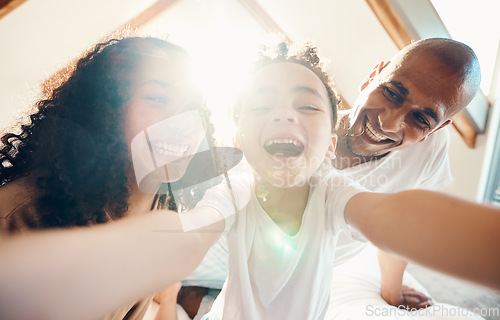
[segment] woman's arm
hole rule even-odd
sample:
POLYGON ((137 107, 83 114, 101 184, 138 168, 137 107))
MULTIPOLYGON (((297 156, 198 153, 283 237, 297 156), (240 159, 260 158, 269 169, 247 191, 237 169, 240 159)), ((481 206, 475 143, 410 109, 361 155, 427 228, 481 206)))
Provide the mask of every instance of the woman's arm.
POLYGON ((192 209, 195 214, 211 215, 220 218, 218 222, 196 231, 184 232, 176 212, 162 211, 140 216, 125 218, 119 221, 102 225, 84 228, 46 231, 0 239, 0 319, 96 319, 127 304, 132 303, 158 291, 190 274, 201 261, 209 247, 213 244, 224 228, 224 221, 216 210, 208 207, 192 209))
POLYGON ((500 247, 500 209, 475 203, 441 193, 419 190, 413 190, 393 194, 361 193, 353 197, 348 203, 345 209, 346 221, 361 232, 380 249, 400 255, 407 259, 452 275, 495 288, 500 290, 500 255, 498 251, 500 247))

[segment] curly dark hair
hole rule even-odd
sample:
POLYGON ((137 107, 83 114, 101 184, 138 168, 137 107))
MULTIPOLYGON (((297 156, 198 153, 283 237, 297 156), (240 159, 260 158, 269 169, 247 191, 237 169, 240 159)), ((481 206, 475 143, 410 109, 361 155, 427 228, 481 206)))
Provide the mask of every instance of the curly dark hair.
POLYGON ((36 103, 37 110, 30 117, 30 123, 21 127, 20 133, 6 133, 1 138, 2 146, 0 152, 0 186, 22 177, 27 177, 36 187, 36 209, 40 217, 40 228, 78 226, 108 221, 104 207, 108 206, 117 217, 122 217, 128 208, 129 191, 127 187, 127 171, 132 165, 128 157, 128 147, 123 140, 124 103, 128 101, 131 76, 139 63, 155 50, 176 50, 184 52, 182 48, 163 40, 150 37, 129 37, 121 39, 112 39, 98 44, 79 60, 69 78, 53 89, 48 97, 36 103))
MULTIPOLYGON (((303 66, 315 73, 322 82, 327 90, 332 112, 332 128, 335 127, 337 120, 337 108, 340 103, 340 99, 333 80, 328 72, 323 58, 318 55, 318 48, 311 43, 307 42, 301 45, 292 46, 289 42, 278 42, 270 45, 262 45, 260 49, 256 60, 252 69, 254 73, 266 66, 276 63, 285 62, 295 63, 303 66)), ((241 103, 237 101, 234 111, 234 117, 237 118, 239 114, 241 103)))

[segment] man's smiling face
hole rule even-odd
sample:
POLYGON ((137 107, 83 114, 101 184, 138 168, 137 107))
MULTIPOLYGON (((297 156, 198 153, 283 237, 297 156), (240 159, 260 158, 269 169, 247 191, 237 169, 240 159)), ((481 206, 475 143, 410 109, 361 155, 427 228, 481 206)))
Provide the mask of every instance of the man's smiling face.
POLYGON ((364 87, 356 101, 346 139, 347 146, 352 153, 360 157, 370 157, 382 155, 392 151, 405 148, 417 142, 424 140, 429 134, 450 123, 449 118, 466 106, 469 101, 469 97, 462 77, 451 71, 445 64, 432 54, 423 52, 409 58, 405 57, 392 61, 364 87))

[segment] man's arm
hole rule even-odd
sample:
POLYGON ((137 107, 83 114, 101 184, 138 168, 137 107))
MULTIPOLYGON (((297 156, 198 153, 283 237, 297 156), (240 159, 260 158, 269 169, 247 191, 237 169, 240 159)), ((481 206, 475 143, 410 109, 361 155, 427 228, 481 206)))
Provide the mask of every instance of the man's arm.
POLYGON ((471 202, 437 192, 414 190, 391 194, 361 193, 353 197, 348 203, 345 209, 345 218, 348 223, 360 231, 372 242, 381 249, 401 256, 407 259, 446 273, 498 289, 500 288, 500 256, 497 251, 500 244, 500 209, 471 202))
POLYGON ((407 262, 399 257, 388 253, 377 248, 377 256, 380 268, 381 282, 381 295, 384 300, 391 305, 396 306, 401 306, 404 302, 404 298, 402 295, 402 282, 405 269, 407 265, 407 262))
MULTIPOLYGON (((400 163, 406 163, 406 159, 411 156, 412 160, 421 159, 417 161, 413 161, 407 169, 412 169, 419 173, 417 179, 411 179, 400 189, 394 189, 393 192, 409 189, 439 190, 450 184, 452 180, 448 153, 449 145, 449 133, 448 128, 442 128, 433 133, 423 142, 401 151, 394 157, 399 157, 400 163), (420 165, 415 168, 414 165, 420 165)), ((402 285, 403 276, 408 262, 397 256, 388 253, 378 249, 377 252, 381 275, 381 294, 385 301, 394 306, 404 306, 411 309, 416 309, 432 305, 432 300, 423 293, 414 290, 402 285)))
POLYGON ((424 294, 402 284, 405 269, 408 264, 406 260, 402 259, 398 256, 391 254, 377 248, 377 254, 379 263, 381 278, 381 295, 384 300, 391 305, 412 310, 423 308, 433 305, 432 299, 424 294))
POLYGON ((192 209, 194 214, 209 216, 219 219, 219 221, 202 229, 184 233, 177 212, 163 211, 123 219, 115 222, 97 226, 62 230, 54 230, 4 238, 0 240, 0 319, 94 319, 102 317, 128 303, 132 303, 158 291, 190 274, 201 261, 205 254, 224 228, 224 222, 216 210, 208 207, 192 209))

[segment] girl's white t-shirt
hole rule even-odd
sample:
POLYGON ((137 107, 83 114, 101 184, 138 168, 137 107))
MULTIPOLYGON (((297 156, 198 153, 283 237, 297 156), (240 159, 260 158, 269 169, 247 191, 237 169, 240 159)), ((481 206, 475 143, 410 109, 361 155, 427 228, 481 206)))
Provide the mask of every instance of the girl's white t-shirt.
MULTIPOLYGON (((232 216, 226 217, 226 237, 229 253, 229 276, 221 292, 208 315, 208 319, 298 319, 302 320, 313 319, 323 319, 328 306, 335 248, 337 237, 342 231, 350 232, 344 219, 344 209, 347 203, 355 194, 366 190, 349 179, 332 174, 326 177, 315 177, 312 181, 307 205, 302 218, 302 224, 296 235, 288 235, 274 222, 262 208, 253 192, 248 204, 232 216)), ((199 205, 207 204, 214 207, 223 201, 215 199, 221 195, 217 192, 208 192, 199 205)))

